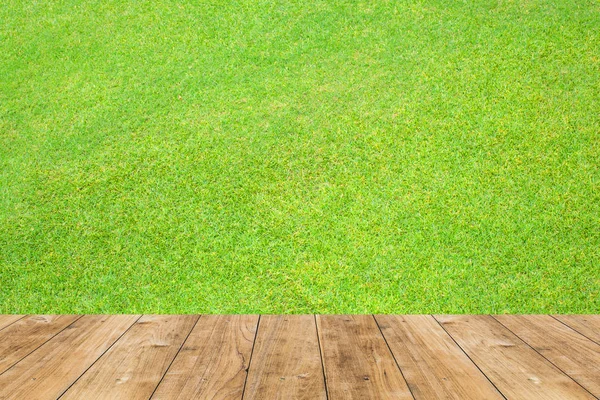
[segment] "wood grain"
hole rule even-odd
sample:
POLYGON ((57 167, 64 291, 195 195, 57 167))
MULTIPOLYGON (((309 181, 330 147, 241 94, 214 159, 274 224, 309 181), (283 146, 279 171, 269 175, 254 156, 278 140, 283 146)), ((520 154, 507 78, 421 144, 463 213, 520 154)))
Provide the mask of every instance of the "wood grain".
POLYGON ((494 317, 515 334, 594 395, 600 398, 600 346, 587 338, 548 315, 499 315, 494 317))
POLYGON ((178 316, 160 315, 145 315, 129 329, 127 333, 112 347, 69 389, 61 399, 65 400, 84 399, 120 399, 137 400, 148 399, 152 394, 198 319, 197 315, 182 315, 178 316))
POLYGON ((401 369, 415 399, 471 399, 475 400, 494 399, 503 399, 501 395, 437 322, 432 316, 424 315, 398 316, 386 315, 378 315, 376 319, 398 364, 401 369))
POLYGON ((0 367, 0 399, 38 400, 55 399, 186 399, 191 398, 214 399, 387 399, 500 399, 591 399, 600 394, 600 343, 595 342, 600 334, 600 317, 590 315, 526 316, 317 316, 294 316, 215 315, 199 317, 191 316, 143 316, 102 316, 0 316, 0 367))
POLYGON ((257 327, 258 316, 252 315, 212 315, 201 317, 189 336, 155 393, 152 399, 241 399, 257 327))
POLYGON ((600 344, 600 315, 555 315, 554 317, 578 332, 599 344, 600 344))
POLYGON ((89 315, 76 321, 17 364, 0 375, 0 399, 55 400, 133 324, 138 316, 121 315, 115 316, 89 315))
POLYGON ((3 329, 0 333, 0 373, 5 371, 40 346, 78 319, 81 316, 67 315, 36 315, 24 318, 3 329))
POLYGON ((369 315, 328 316, 320 315, 317 318, 318 329, 328 392, 330 400, 345 399, 409 399, 413 398, 373 317, 369 315))
POLYGON ((326 393, 315 319, 312 315, 269 316, 262 316, 254 348, 249 374, 246 385, 244 399, 326 399, 326 393))
POLYGON ((0 315, 0 330, 1 330, 15 322, 24 317, 23 315, 0 315))
POLYGON ((579 399, 591 399, 595 398, 584 389, 490 316, 481 316, 462 315, 460 316, 435 316, 445 329, 502 393, 509 399, 546 399, 550 400, 579 399))

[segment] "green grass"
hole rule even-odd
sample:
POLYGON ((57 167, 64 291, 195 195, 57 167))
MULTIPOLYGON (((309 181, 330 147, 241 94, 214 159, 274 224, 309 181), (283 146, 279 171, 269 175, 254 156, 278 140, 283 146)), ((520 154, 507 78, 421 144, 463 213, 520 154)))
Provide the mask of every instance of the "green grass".
POLYGON ((0 313, 106 313, 134 312, 177 313, 376 313, 600 312, 600 4, 599 0, 367 1, 167 1, 8 1, 0 9, 0 313))

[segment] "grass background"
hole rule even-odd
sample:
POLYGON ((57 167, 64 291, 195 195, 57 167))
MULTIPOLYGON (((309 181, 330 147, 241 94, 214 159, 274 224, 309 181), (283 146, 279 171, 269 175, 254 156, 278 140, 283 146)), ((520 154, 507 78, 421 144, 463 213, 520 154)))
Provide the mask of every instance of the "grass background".
POLYGON ((599 0, 357 1, 116 1, 11 1, 0 8, 0 313, 158 312, 163 313, 372 313, 600 312, 600 4, 599 0))

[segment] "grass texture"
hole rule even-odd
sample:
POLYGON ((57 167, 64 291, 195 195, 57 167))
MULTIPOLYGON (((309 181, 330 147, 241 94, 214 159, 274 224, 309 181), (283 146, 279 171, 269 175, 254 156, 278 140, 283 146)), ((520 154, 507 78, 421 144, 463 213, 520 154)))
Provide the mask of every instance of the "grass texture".
POLYGON ((576 313, 600 312, 600 4, 599 0, 355 1, 338 0, 130 1, 12 1, 0 6, 0 313, 313 313, 576 313))

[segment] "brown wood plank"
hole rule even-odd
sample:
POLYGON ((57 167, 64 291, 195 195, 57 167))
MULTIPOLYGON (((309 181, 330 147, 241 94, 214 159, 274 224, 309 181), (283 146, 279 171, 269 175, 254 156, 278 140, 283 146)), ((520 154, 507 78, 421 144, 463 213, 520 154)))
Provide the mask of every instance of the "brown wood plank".
POLYGON ((600 346, 587 338, 548 315, 499 315, 494 317, 524 341, 595 396, 600 397, 600 346))
POLYGON ((210 315, 202 316, 194 328, 157 389, 152 399, 241 399, 259 316, 249 315, 210 315))
POLYGON ((351 315, 345 316, 317 315, 318 331, 325 372, 329 400, 346 399, 412 399, 409 389, 373 317, 369 315, 351 315))
POLYGON ((251 364, 244 394, 244 399, 326 399, 325 385, 315 320, 313 315, 275 316, 261 316, 259 328, 253 352, 251 364))
POLYGON ((15 322, 24 317, 23 315, 1 315, 0 313, 0 330, 1 330, 15 322))
POLYGON ((595 398, 584 389, 490 316, 476 315, 460 315, 455 316, 435 316, 444 328, 494 384, 507 398, 522 399, 554 399, 558 400, 573 399, 591 399, 595 398))
POLYGON ((82 317, 21 361, 0 375, 0 399, 31 400, 37 400, 56 399, 130 327, 138 317, 125 315, 113 316, 91 315, 82 317))
POLYGON ((27 317, 16 322, 0 332, 0 373, 4 372, 16 363, 64 329, 73 322, 80 318, 80 316, 70 315, 36 315, 27 317))
POLYGON ((121 399, 138 400, 150 398, 171 363, 198 319, 198 315, 145 315, 130 328, 125 335, 100 358, 65 394, 61 399, 65 400, 82 399, 121 399))
POLYGON ((555 315, 554 317, 578 332, 599 344, 600 344, 600 315, 555 315))
POLYGON ((502 399, 503 397, 437 322, 432 316, 424 315, 398 316, 386 315, 378 315, 376 319, 398 364, 401 369, 415 399, 472 399, 476 400, 491 399, 502 399))

